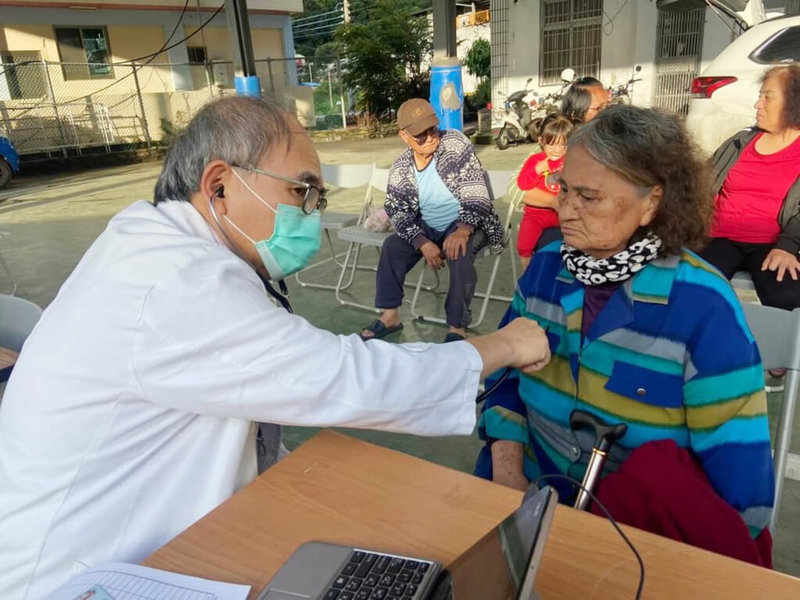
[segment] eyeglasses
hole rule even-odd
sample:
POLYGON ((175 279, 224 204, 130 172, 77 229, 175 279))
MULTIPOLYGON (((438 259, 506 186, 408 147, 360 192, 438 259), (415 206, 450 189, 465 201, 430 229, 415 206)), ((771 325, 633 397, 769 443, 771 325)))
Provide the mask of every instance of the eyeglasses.
POLYGON ((421 145, 425 143, 429 137, 436 137, 439 133, 438 126, 433 126, 417 135, 408 134, 416 140, 417 144, 421 145))
POLYGON ((295 184, 305 190, 303 200, 302 209, 305 214, 310 214, 317 210, 323 213, 327 205, 326 190, 307 182, 287 177, 274 173, 260 169, 232 164, 231 166, 295 184))

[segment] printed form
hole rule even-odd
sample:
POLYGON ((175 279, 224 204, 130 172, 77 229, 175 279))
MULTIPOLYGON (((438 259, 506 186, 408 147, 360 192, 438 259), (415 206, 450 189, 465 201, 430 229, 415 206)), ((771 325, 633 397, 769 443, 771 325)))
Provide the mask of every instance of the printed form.
POLYGON ((86 571, 75 576, 43 600, 246 600, 251 586, 213 581, 125 563, 109 563, 86 571))

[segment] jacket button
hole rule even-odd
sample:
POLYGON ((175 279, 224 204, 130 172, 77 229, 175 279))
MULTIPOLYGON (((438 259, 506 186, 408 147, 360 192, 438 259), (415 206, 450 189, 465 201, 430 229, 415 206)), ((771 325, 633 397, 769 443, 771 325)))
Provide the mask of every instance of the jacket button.
POLYGON ((639 396, 644 396, 648 393, 647 392, 645 388, 639 388, 636 390, 636 394, 639 396))
POLYGON ((572 456, 576 458, 580 456, 580 451, 578 447, 574 447, 574 445, 571 449, 572 456))

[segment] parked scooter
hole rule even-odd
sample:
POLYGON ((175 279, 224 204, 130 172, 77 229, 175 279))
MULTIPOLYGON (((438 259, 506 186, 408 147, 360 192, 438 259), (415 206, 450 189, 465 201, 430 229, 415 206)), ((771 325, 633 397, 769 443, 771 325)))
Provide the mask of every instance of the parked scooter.
POLYGON ((498 149, 505 150, 512 144, 520 142, 538 142, 540 124, 547 114, 558 111, 561 99, 566 89, 576 77, 573 69, 568 68, 561 71, 561 78, 564 83, 559 91, 532 99, 529 103, 524 98, 533 91, 527 87, 533 79, 528 77, 524 88, 509 95, 505 102, 505 111, 502 117, 503 124, 497 134, 495 141, 498 149))
POLYGON ((533 141, 532 131, 529 127, 531 123, 532 111, 529 103, 525 101, 525 97, 534 90, 527 89, 533 78, 528 78, 524 89, 515 92, 508 96, 505 102, 505 111, 502 118, 503 124, 498 133, 495 140, 498 149, 505 150, 512 143, 533 141))
POLYGON ((633 88, 636 82, 642 81, 642 79, 635 76, 642 70, 641 65, 635 65, 630 78, 625 84, 615 86, 611 86, 608 88, 609 94, 609 99, 612 104, 632 104, 633 88))

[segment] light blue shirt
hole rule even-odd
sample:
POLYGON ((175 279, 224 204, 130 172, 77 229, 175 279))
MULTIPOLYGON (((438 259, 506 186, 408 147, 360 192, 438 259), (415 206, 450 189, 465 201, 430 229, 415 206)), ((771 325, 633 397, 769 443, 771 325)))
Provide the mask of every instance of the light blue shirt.
POLYGON ((440 232, 444 231, 457 219, 460 205, 459 201, 450 191, 443 182, 436 169, 436 161, 434 157, 427 167, 422 171, 415 169, 415 176, 419 190, 419 205, 423 221, 431 228, 440 232))

